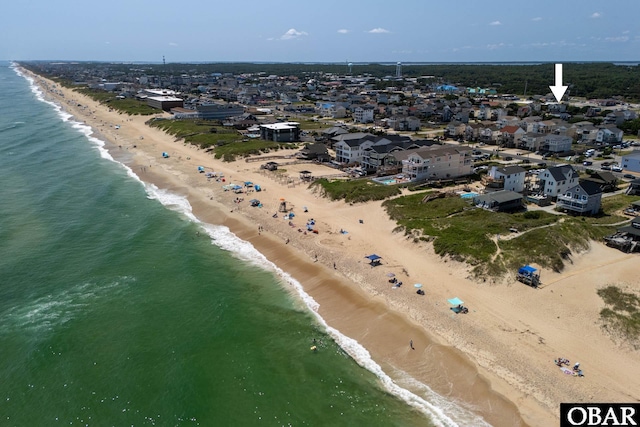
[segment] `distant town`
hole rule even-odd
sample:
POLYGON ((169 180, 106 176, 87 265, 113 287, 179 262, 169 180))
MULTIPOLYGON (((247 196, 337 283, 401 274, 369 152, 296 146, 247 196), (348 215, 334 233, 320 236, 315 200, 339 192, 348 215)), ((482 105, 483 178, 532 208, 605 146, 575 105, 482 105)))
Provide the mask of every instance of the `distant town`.
POLYGON ((290 65, 286 74, 269 74, 265 72, 215 72, 216 64, 208 64, 207 73, 191 64, 171 64, 169 71, 161 65, 89 63, 38 63, 20 64, 64 84, 113 95, 112 106, 117 109, 117 100, 135 100, 149 109, 142 114, 165 112, 164 119, 211 121, 237 134, 237 143, 264 141, 279 143, 301 143, 297 158, 323 162, 348 172, 354 177, 375 176, 374 181, 388 185, 408 183, 417 184, 479 181, 484 187, 473 202, 488 209, 512 211, 521 209, 524 203, 535 203, 542 206, 557 203, 557 209, 582 215, 594 215, 600 212, 601 193, 620 190, 620 183, 630 181, 626 194, 640 194, 640 151, 635 151, 640 125, 638 105, 630 103, 624 95, 599 99, 571 96, 571 89, 559 103, 548 88, 533 94, 524 81, 524 94, 504 93, 504 85, 468 86, 441 76, 408 76, 400 63, 385 68, 386 74, 377 76, 362 67, 357 73, 349 63, 333 71, 314 71, 309 67, 290 65))

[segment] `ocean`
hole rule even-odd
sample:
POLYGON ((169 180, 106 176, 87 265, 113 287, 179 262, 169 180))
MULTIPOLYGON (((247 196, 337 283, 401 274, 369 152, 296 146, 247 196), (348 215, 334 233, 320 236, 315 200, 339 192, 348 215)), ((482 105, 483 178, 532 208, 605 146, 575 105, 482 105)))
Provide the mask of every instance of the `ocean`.
POLYGON ((421 426, 466 424, 470 414, 453 403, 433 396, 424 385, 421 397, 398 386, 373 362, 365 348, 324 323, 314 310, 315 302, 298 283, 225 228, 199 222, 186 199, 143 182, 131 169, 113 159, 88 126, 79 123, 53 103, 44 100, 40 90, 8 63, 0 63, 0 314, 0 426, 84 425, 89 426, 421 426), (309 350, 315 342, 319 351, 309 350))

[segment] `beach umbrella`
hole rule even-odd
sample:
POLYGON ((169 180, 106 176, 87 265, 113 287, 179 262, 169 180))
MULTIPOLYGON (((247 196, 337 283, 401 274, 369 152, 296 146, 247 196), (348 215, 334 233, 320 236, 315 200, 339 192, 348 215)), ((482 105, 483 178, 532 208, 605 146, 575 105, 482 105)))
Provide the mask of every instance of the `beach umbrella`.
POLYGON ((392 278, 390 277, 395 277, 395 274, 393 273, 387 273, 387 277, 388 277, 392 278))
POLYGON ((417 288, 421 288, 423 285, 419 283, 417 283, 413 285, 415 286, 413 287, 417 288))

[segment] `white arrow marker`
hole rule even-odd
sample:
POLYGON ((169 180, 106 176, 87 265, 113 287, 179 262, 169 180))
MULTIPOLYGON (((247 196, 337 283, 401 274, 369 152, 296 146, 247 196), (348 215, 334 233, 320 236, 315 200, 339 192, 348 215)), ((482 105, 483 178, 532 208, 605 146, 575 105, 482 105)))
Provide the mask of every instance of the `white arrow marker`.
POLYGON ((560 102, 566 91, 568 86, 562 86, 562 70, 563 64, 555 64, 555 86, 549 86, 557 101, 560 102))

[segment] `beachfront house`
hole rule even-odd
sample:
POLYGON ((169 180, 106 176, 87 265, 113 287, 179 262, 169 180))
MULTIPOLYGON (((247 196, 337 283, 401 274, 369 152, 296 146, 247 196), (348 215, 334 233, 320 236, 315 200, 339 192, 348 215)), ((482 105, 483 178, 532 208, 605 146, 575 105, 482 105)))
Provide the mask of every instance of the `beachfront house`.
POLYGON ((545 170, 539 174, 540 188, 542 193, 547 197, 556 198, 559 194, 563 194, 570 188, 574 186, 578 183, 579 177, 578 173, 573 168, 571 165, 564 164, 552 167, 545 170))
POLYGON ((356 133, 351 134, 344 134, 336 137, 337 140, 334 147, 336 153, 335 160, 340 163, 349 164, 358 163, 362 163, 365 151, 373 145, 372 134, 356 133))
POLYGON ((483 178, 485 185, 492 188, 497 188, 521 193, 524 190, 526 171, 525 169, 516 165, 511 166, 493 166, 483 178))
POLYGON ((556 209, 581 215, 595 215, 601 210, 601 202, 602 192, 599 185, 594 182, 585 180, 578 183, 557 196, 557 202, 556 209))
POLYGON ((498 191, 476 196, 473 199, 473 203, 478 207, 498 212, 512 212, 522 210, 524 206, 523 201, 523 197, 521 194, 507 190, 502 190, 498 191))
POLYGON ((441 146, 422 147, 393 154, 397 159, 400 154, 402 165, 402 173, 413 181, 451 179, 472 174, 472 163, 471 152, 468 148, 449 145, 441 146))

